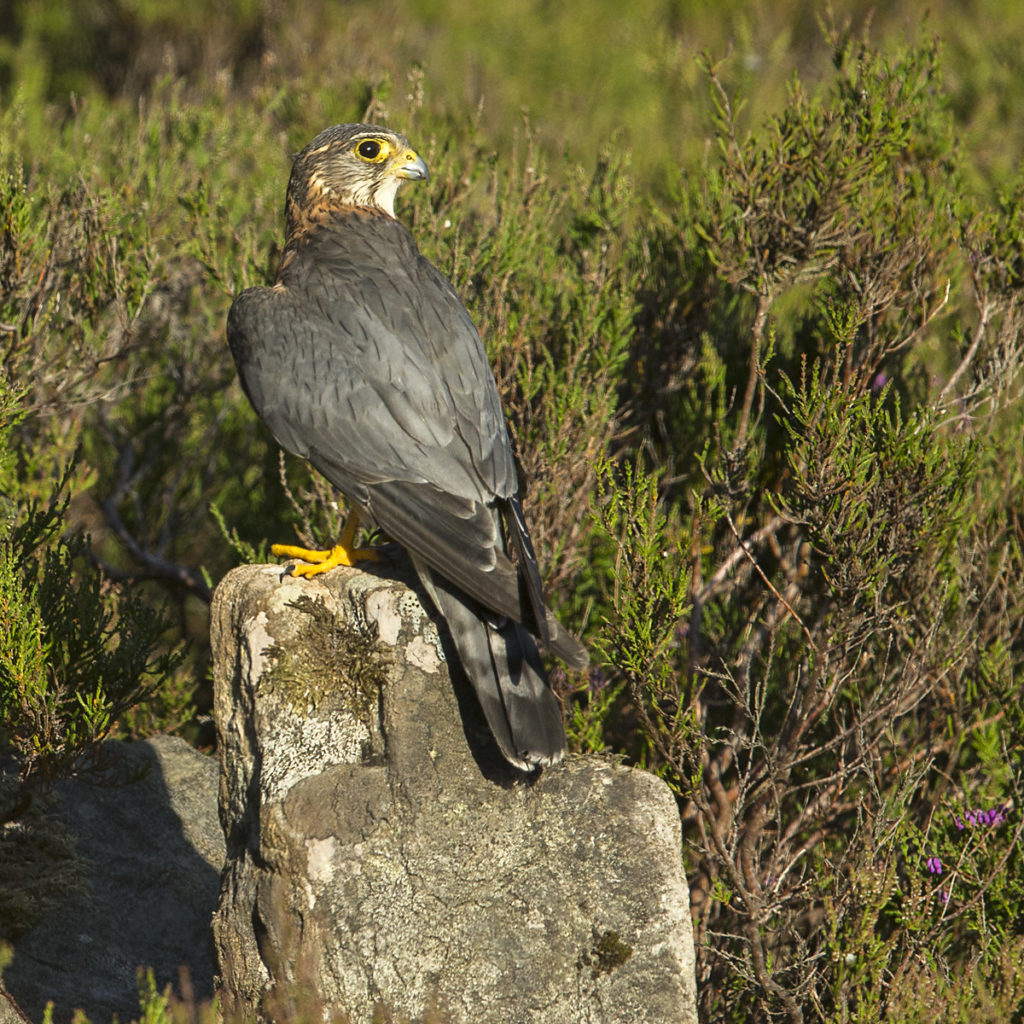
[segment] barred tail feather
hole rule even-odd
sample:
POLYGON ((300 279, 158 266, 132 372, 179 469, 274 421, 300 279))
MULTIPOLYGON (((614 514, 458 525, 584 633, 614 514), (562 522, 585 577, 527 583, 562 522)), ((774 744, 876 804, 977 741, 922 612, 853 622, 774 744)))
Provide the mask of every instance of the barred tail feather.
POLYGON ((561 706, 548 685, 536 643, 528 631, 512 619, 495 616, 435 574, 418 559, 413 558, 420 578, 439 612, 445 619, 464 670, 475 692, 493 736, 506 760, 524 771, 556 763, 563 757, 566 743, 561 706))

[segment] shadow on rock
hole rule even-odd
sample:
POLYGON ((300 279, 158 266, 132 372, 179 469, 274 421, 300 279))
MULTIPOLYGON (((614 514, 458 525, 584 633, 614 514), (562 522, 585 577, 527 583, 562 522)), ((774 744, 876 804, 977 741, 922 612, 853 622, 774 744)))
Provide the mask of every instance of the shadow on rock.
MULTIPOLYGON (((225 843, 217 815, 218 763, 175 737, 159 737, 138 743, 109 742, 103 749, 118 774, 138 781, 101 786, 82 778, 58 783, 40 821, 6 826, 45 831, 61 837, 62 849, 74 851, 60 863, 61 887, 56 900, 40 906, 38 918, 13 941, 13 958, 2 977, 8 994, 33 1023, 42 1020, 47 1002, 53 1000, 55 1024, 69 1022, 76 1007, 84 1010, 93 1024, 107 1024, 115 1014, 125 1021, 139 1017, 138 969, 152 967, 158 987, 178 982, 183 967, 187 969, 196 1000, 209 1000, 213 994, 213 967, 209 924, 217 903, 225 843)), ((9 1003, 0 1009, 0 1021, 18 1019, 9 1003)), ((31 831, 22 844, 34 845, 31 831)))

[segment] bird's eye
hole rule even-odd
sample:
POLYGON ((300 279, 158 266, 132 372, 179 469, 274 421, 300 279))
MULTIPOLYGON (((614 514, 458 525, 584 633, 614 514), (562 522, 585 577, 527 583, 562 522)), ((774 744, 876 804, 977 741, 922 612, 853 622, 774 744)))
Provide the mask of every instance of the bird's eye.
POLYGON ((357 152, 360 157, 371 162, 379 162, 387 157, 389 150, 387 144, 380 140, 376 139, 368 139, 361 141, 357 147, 357 152))

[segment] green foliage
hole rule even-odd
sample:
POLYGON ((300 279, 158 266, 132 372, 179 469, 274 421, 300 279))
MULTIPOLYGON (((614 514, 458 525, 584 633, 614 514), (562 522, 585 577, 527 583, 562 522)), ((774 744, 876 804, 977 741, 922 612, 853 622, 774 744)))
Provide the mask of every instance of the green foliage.
POLYGON ((933 45, 881 55, 834 32, 836 78, 810 96, 794 81, 787 109, 758 132, 742 134, 716 67, 708 65, 721 157, 704 188, 695 236, 681 238, 682 263, 712 278, 682 286, 712 305, 698 350, 664 318, 664 344, 689 343, 685 357, 654 342, 644 353, 681 376, 655 436, 668 457, 692 449, 695 428, 706 438, 698 478, 682 477, 700 496, 682 522, 703 555, 692 572, 687 643, 669 673, 702 680, 690 707, 702 730, 699 742, 674 701, 644 731, 657 738, 653 766, 680 788, 693 822, 694 894, 712 991, 751 990, 755 1014, 740 993, 704 997, 708 1019, 769 1019, 876 1020, 916 1011, 893 996, 894 984, 928 958, 937 973, 968 969, 1005 994, 999 949, 1021 930, 1010 866, 1020 858, 1020 828, 1006 828, 995 859, 962 842, 956 848, 955 887, 926 886, 928 865, 950 861, 933 823, 972 800, 1006 801, 1018 792, 1020 741, 1002 708, 1020 673, 1019 620, 1024 588, 1011 574, 1020 548, 1012 490, 990 471, 996 463, 1018 481, 1017 459, 997 455, 1004 433, 1019 438, 1022 419, 1014 221, 1004 200, 994 210, 967 191, 933 45), (687 247, 707 247, 707 263, 687 247), (825 946, 815 921, 831 929, 825 946))
POLYGON ((824 368, 817 362, 796 386, 783 375, 776 398, 790 443, 786 447, 788 475, 781 493, 767 497, 773 509, 789 522, 800 524, 811 547, 831 604, 840 607, 844 618, 854 622, 857 612, 872 613, 872 633, 899 628, 898 620, 911 613, 921 564, 933 564, 938 585, 948 582, 946 559, 967 527, 972 511, 965 499, 977 476, 977 446, 968 437, 943 430, 929 410, 915 410, 904 422, 899 398, 887 384, 874 392, 849 386, 834 371, 847 363, 840 350, 824 368))
MULTIPOLYGON (((692 680, 679 673, 680 626, 689 604, 690 582, 685 553, 659 499, 657 475, 647 472, 639 461, 625 464, 621 474, 606 457, 596 462, 597 486, 592 514, 596 522, 595 544, 613 552, 609 594, 604 598, 609 611, 591 645, 598 661, 627 683, 645 727, 642 735, 648 745, 696 743, 696 734, 687 728, 692 680)), ((588 716, 577 717, 576 728, 607 716, 619 688, 614 684, 591 705, 588 716)))
POLYGON ((22 790, 9 798, 15 810, 21 811, 33 787, 76 769, 97 752, 97 743, 108 735, 116 719, 173 668, 179 656, 159 649, 166 624, 157 611, 134 595, 112 591, 88 561, 86 539, 63 533, 68 498, 61 496, 69 474, 61 475, 47 501, 25 500, 24 471, 13 451, 13 435, 25 418, 21 395, 0 386, 0 490, 8 507, 0 531, 0 729, 0 746, 18 759, 22 790))

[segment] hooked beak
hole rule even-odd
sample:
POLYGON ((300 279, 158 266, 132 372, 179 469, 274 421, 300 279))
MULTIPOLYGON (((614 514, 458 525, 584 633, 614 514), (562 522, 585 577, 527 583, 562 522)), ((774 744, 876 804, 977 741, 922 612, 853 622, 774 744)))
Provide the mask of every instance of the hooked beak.
POLYGON ((427 166, 421 157, 411 149, 407 149, 396 158, 394 174, 401 179, 423 181, 429 180, 429 172, 427 166))

